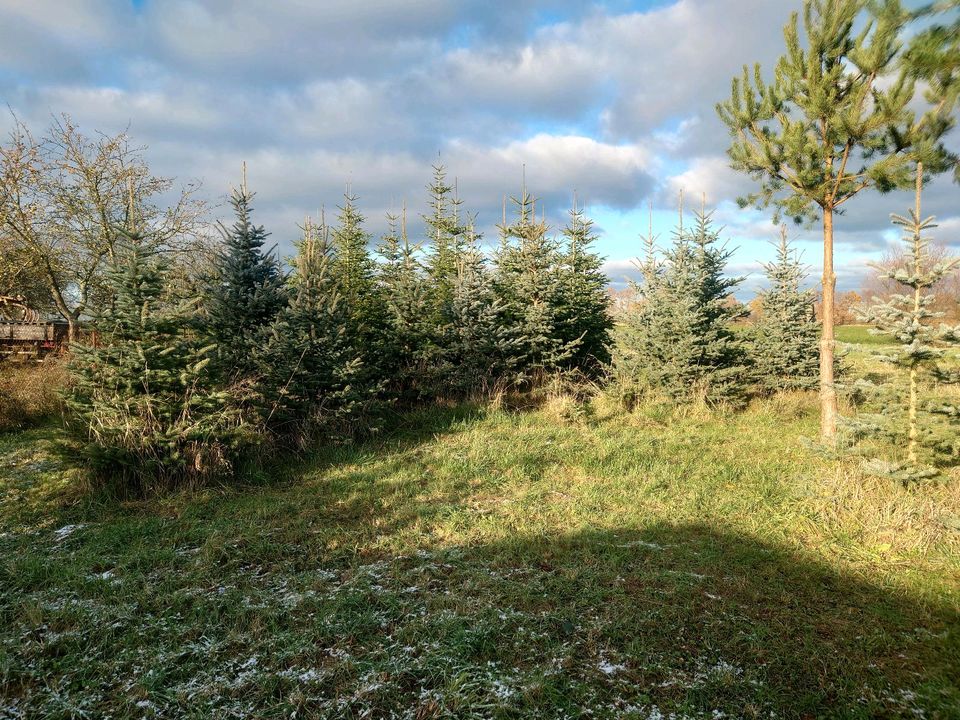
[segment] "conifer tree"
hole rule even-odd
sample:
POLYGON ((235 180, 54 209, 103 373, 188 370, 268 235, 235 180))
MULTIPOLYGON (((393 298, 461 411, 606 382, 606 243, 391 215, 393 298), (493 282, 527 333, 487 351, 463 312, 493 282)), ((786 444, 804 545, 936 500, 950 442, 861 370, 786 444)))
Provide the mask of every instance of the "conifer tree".
POLYGON ((601 270, 603 259, 591 249, 596 237, 593 233, 593 223, 575 203, 569 212, 570 220, 562 232, 567 244, 559 258, 559 277, 557 321, 560 338, 567 344, 576 343, 576 347, 568 362, 573 367, 594 375, 610 360, 610 333, 613 325, 609 307, 610 299, 606 290, 607 278, 601 270))
POLYGON ((331 234, 332 249, 331 272, 346 315, 346 336, 355 354, 361 359, 363 367, 363 381, 366 386, 384 390, 389 371, 388 316, 377 283, 377 266, 368 249, 371 237, 364 227, 365 219, 357 207, 355 196, 347 194, 331 234))
MULTIPOLYGON (((926 84, 925 97, 930 106, 927 112, 926 122, 937 129, 936 133, 945 133, 956 125, 955 111, 960 103, 960 0, 941 0, 922 7, 916 14, 919 19, 936 18, 933 22, 914 35, 903 57, 905 68, 910 75, 926 84), (943 15, 948 13, 950 17, 944 22, 943 15)), ((960 183, 960 164, 954 164, 954 179, 960 183)))
POLYGON ((426 270, 432 321, 442 334, 448 330, 454 286, 458 272, 458 266, 463 252, 467 227, 461 223, 461 212, 462 202, 456 194, 456 188, 447 183, 445 166, 435 164, 433 180, 428 187, 430 212, 423 217, 426 226, 427 244, 426 270))
POLYGON ((761 316, 755 328, 753 355, 755 374, 761 389, 770 392, 797 389, 812 389, 817 386, 819 365, 817 353, 820 331, 814 310, 815 294, 813 290, 803 290, 802 285, 806 277, 806 270, 795 253, 791 250, 787 237, 787 228, 782 226, 776 261, 763 265, 771 287, 759 295, 761 316))
POLYGON ((401 216, 388 215, 389 229, 376 250, 380 256, 379 271, 379 291, 386 305, 388 330, 386 358, 391 369, 388 374, 394 395, 403 402, 413 402, 432 392, 424 367, 428 357, 435 355, 429 349, 433 327, 429 322, 430 308, 421 265, 418 257, 419 245, 410 242, 406 227, 406 209, 401 216))
POLYGON ((559 311, 560 286, 557 268, 559 251, 556 241, 549 237, 547 223, 536 218, 535 202, 524 186, 520 198, 513 199, 517 209, 516 220, 508 225, 505 218, 500 228, 501 242, 496 257, 495 290, 505 327, 509 327, 514 334, 511 346, 515 356, 512 363, 526 379, 565 368, 581 343, 579 338, 568 340, 561 335, 559 311))
POLYGON ((227 472, 241 439, 251 440, 230 408, 227 393, 215 389, 208 367, 215 347, 202 345, 189 332, 188 325, 196 309, 195 302, 184 303, 170 297, 164 281, 169 267, 148 235, 127 231, 118 245, 107 280, 112 300, 95 320, 99 340, 95 346, 75 345, 70 366, 73 382, 66 401, 70 410, 68 424, 82 444, 81 451, 97 475, 123 495, 143 495, 227 472))
POLYGON ((442 374, 445 392, 455 396, 468 396, 491 391, 498 382, 513 385, 515 330, 503 322, 505 318, 494 291, 491 277, 478 244, 479 236, 475 234, 472 224, 468 226, 466 245, 459 259, 453 294, 451 310, 453 331, 449 342, 442 355, 445 370, 442 374))
POLYGON ((302 443, 317 433, 350 435, 354 425, 366 415, 373 393, 362 381, 362 361, 351 347, 347 335, 348 319, 346 307, 337 291, 331 271, 329 233, 326 227, 317 229, 309 219, 305 222, 291 280, 292 287, 289 305, 282 309, 265 334, 262 345, 256 356, 265 396, 267 427, 282 437, 302 443))
POLYGON ((945 171, 953 161, 939 142, 947 128, 927 115, 918 119, 911 105, 916 89, 907 71, 886 82, 900 62, 901 46, 899 36, 909 19, 897 0, 804 0, 803 13, 806 47, 801 41, 796 12, 784 29, 787 53, 777 63, 773 84, 765 83, 758 64, 752 76, 745 65, 742 78, 734 78, 731 99, 716 108, 734 138, 729 154, 733 168, 746 173, 761 183, 760 191, 741 200, 742 205, 774 206, 794 219, 818 215, 822 218, 824 255, 822 283, 823 329, 820 350, 821 435, 825 442, 834 442, 837 420, 837 396, 833 375, 835 362, 834 303, 836 280, 833 259, 834 212, 864 189, 875 188, 883 192, 910 185, 912 164, 921 159, 931 171, 945 171), (865 28, 854 30, 865 14, 865 28))
POLYGON ((211 339, 217 346, 216 368, 222 381, 249 380, 256 370, 253 355, 263 331, 274 319, 286 302, 285 281, 277 259, 263 248, 268 234, 262 226, 253 225, 252 217, 254 194, 247 189, 245 172, 240 189, 233 191, 231 202, 236 218, 232 228, 219 225, 224 241, 224 250, 217 256, 213 274, 207 279, 204 325, 211 339))
POLYGON ((860 417, 853 423, 858 432, 884 437, 905 446, 905 461, 875 461, 871 466, 875 472, 907 482, 936 475, 936 460, 960 458, 959 403, 936 390, 946 384, 960 382, 960 377, 941 368, 936 361, 943 356, 945 347, 960 345, 960 327, 934 326, 933 320, 943 315, 930 309, 935 297, 928 290, 960 265, 958 258, 931 264, 928 252, 930 240, 924 233, 936 226, 932 217, 922 218, 921 210, 922 165, 917 170, 915 208, 911 209, 908 217, 892 215, 892 223, 902 228, 908 251, 906 264, 884 270, 883 277, 895 280, 904 287, 905 293, 893 295, 885 301, 875 298, 876 304, 863 310, 860 319, 873 325, 878 332, 892 335, 898 342, 896 352, 879 354, 880 359, 907 373, 906 384, 894 381, 878 387, 866 382, 859 383, 859 388, 874 396, 880 407, 880 413, 860 417), (925 390, 930 396, 925 402, 921 397, 925 390))
POLYGON ((712 227, 709 215, 701 210, 691 231, 680 226, 675 230, 672 245, 660 260, 653 237, 646 238, 647 256, 640 264, 643 282, 635 286, 639 301, 621 326, 619 342, 615 344, 614 368, 618 375, 641 392, 663 392, 677 401, 701 397, 712 402, 740 402, 745 395, 746 355, 743 344, 730 327, 731 322, 741 316, 742 310, 726 301, 743 279, 725 277, 725 266, 732 253, 719 243, 721 239, 712 227))

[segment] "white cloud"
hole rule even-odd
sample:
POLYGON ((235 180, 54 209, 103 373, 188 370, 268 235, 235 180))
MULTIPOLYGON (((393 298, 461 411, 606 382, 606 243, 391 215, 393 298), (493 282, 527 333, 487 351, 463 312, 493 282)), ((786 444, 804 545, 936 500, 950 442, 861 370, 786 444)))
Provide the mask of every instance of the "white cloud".
MULTIPOLYGON (((529 184, 555 221, 575 189, 587 203, 628 211, 650 198, 670 207, 680 186, 694 197, 703 191, 732 235, 754 244, 775 234, 763 214, 735 211, 728 201, 750 189, 752 181, 728 169, 724 153, 728 140, 712 106, 727 95, 730 80, 744 62, 762 61, 767 69, 782 47, 780 29, 797 3, 793 0, 675 0, 642 11, 616 12, 614 6, 568 0, 516 0, 510 3, 386 0, 275 0, 149 0, 137 11, 129 0, 0 0, 0 99, 39 130, 52 113, 69 112, 87 132, 130 129, 136 143, 145 143, 156 172, 188 179, 203 178, 207 192, 218 198, 236 181, 242 159, 248 161, 261 217, 283 238, 296 232, 293 223, 322 203, 336 203, 350 180, 375 228, 382 213, 406 200, 416 212, 438 152, 458 180, 464 200, 489 225, 496 217, 504 193, 517 193, 524 164, 529 184)), ((871 253, 884 246, 889 212, 906 209, 908 197, 870 195, 855 199, 838 222, 838 242, 853 252, 871 253)), ((927 192, 930 212, 953 215, 957 187, 940 181, 927 192)), ((0 130, 10 122, 0 114, 0 130)))

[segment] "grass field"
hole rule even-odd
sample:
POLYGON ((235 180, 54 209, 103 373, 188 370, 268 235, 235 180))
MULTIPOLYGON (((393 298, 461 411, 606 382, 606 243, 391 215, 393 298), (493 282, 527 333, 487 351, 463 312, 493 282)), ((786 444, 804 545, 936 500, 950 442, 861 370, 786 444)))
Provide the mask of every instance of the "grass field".
POLYGON ((800 440, 816 432, 816 398, 795 394, 757 403, 739 414, 651 405, 625 415, 602 398, 582 406, 562 397, 525 412, 473 407, 430 410, 408 417, 403 427, 373 443, 325 449, 292 461, 258 484, 135 504, 84 495, 79 476, 58 460, 56 426, 0 435, 0 718, 287 717, 312 718, 684 718, 960 718, 960 476, 913 490, 861 475, 854 462, 823 459, 800 440))
POLYGON ((875 334, 870 332, 870 327, 865 325, 844 325, 836 327, 835 332, 836 339, 840 342, 861 345, 875 346, 880 345, 886 345, 893 342, 893 337, 882 334, 875 334))

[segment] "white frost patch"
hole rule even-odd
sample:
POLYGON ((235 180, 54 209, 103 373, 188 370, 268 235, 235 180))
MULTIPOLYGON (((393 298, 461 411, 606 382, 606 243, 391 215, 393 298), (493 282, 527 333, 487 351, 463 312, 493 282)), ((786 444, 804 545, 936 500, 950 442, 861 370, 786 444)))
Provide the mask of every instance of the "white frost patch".
POLYGON ((115 576, 114 570, 107 570, 100 573, 94 573, 86 577, 90 580, 109 582, 112 585, 121 585, 121 580, 115 576))
POLYGON ((619 672, 626 670, 626 666, 622 664, 613 664, 606 660, 602 660, 597 667, 601 670, 600 671, 607 675, 613 675, 619 672))
MULTIPOLYGON (((744 672, 742 668, 738 666, 721 659, 711 665, 702 659, 698 659, 695 668, 692 672, 680 671, 657 685, 662 688, 672 687, 676 686, 688 689, 694 689, 702 687, 720 677, 741 678, 744 672)), ((753 680, 750 684, 757 684, 753 680)))
POLYGON ((499 680, 494 680, 492 684, 492 689, 495 696, 500 700, 506 700, 513 696, 515 692, 510 686, 499 680))
POLYGON ((638 547, 642 547, 654 550, 662 550, 669 546, 658 544, 658 543, 641 540, 637 540, 626 543, 617 545, 617 547, 625 548, 638 547))
POLYGON ((54 538, 59 542, 64 540, 74 533, 76 531, 86 526, 83 524, 68 524, 54 531, 54 538))

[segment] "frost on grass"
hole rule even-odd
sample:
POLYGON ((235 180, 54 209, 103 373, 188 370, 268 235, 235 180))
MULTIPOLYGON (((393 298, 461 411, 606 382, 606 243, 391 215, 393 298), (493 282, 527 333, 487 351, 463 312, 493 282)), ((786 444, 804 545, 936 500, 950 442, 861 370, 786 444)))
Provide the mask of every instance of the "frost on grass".
POLYGON ((750 671, 723 658, 700 658, 679 668, 667 662, 655 670, 608 633, 612 619, 600 608, 583 608, 571 619, 568 608, 542 604, 543 589, 555 579, 550 570, 497 568, 474 565, 440 551, 299 572, 252 562, 220 574, 195 561, 194 552, 175 556, 176 569, 152 568, 141 575, 124 565, 124 587, 151 587, 149 595, 103 594, 102 581, 113 582, 117 571, 104 570, 80 576, 96 579, 70 592, 54 587, 6 598, 0 588, 0 613, 14 606, 34 608, 30 615, 14 611, 15 627, 0 636, 0 657, 9 658, 2 671, 17 682, 0 704, 0 718, 58 716, 66 706, 97 716, 105 706, 117 717, 249 717, 297 715, 321 718, 364 717, 405 718, 444 716, 483 718, 498 714, 532 718, 563 717, 556 707, 543 706, 543 697, 562 697, 570 703, 568 717, 719 720, 721 711, 677 712, 675 698, 708 691, 715 684, 742 697, 752 695, 750 671), (637 682, 638 677, 652 674, 663 682, 637 682))
POLYGON ((68 524, 54 531, 53 533, 55 541, 61 542, 71 536, 75 532, 85 527, 85 524, 68 524))

